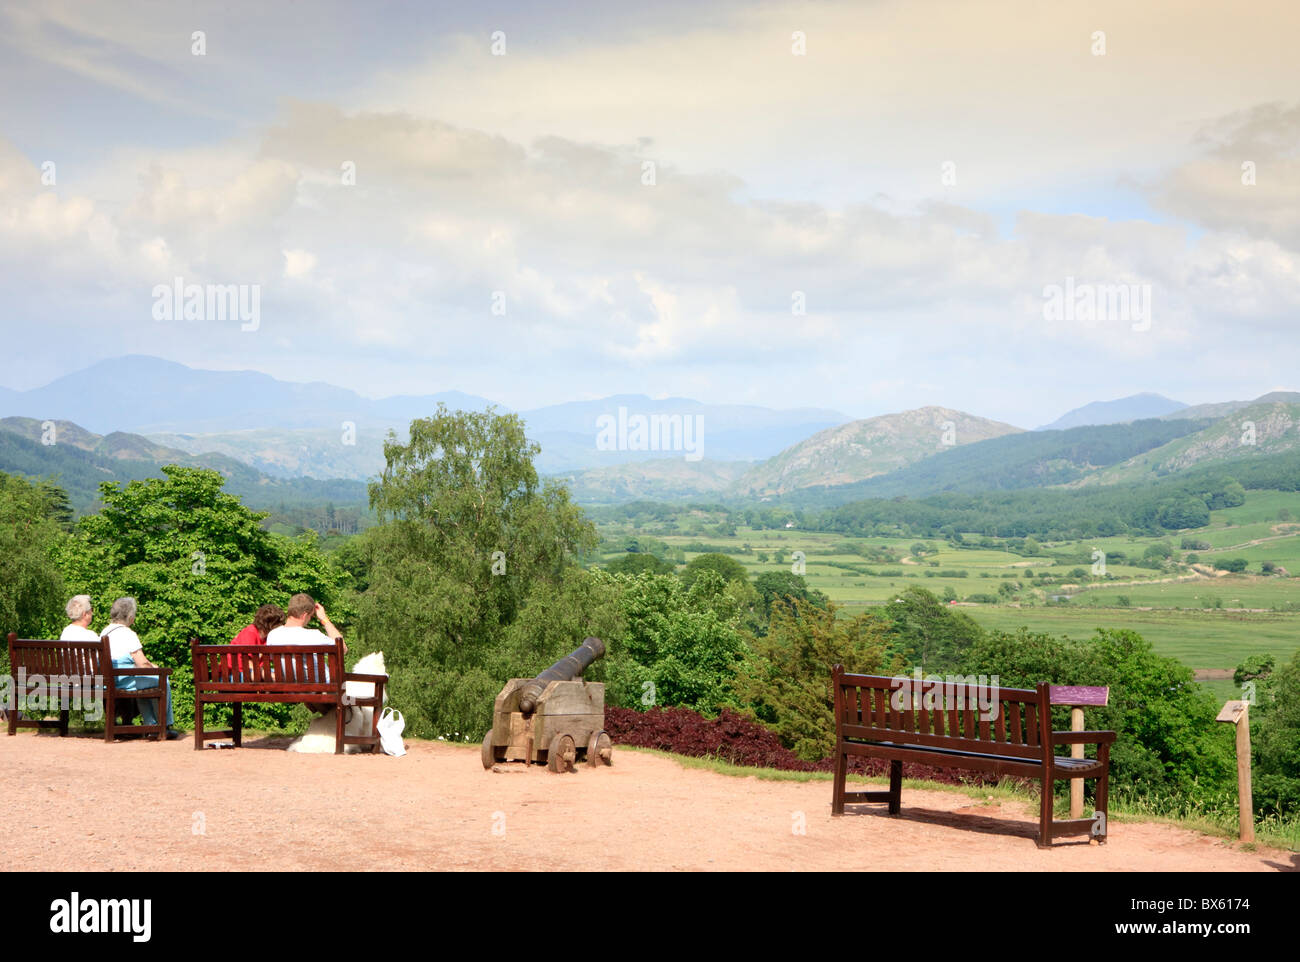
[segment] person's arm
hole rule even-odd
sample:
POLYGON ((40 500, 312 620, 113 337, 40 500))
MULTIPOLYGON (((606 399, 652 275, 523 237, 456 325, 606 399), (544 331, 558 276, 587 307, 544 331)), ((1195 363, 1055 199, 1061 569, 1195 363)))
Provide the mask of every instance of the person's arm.
POLYGON ((132 656, 135 666, 141 668, 151 668, 156 667, 153 663, 146 658, 141 647, 132 652, 132 656))
MULTIPOLYGON (((323 606, 318 603, 315 607, 315 616, 325 630, 328 637, 332 640, 342 640, 342 634, 332 622, 329 618, 323 606)), ((344 655, 347 651, 347 647, 344 641, 343 648, 344 655)))

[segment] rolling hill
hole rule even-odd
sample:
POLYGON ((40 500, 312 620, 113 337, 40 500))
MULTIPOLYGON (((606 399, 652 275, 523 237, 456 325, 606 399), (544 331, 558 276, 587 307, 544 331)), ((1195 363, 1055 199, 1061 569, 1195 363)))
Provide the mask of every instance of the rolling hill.
POLYGON ((855 421, 823 430, 748 471, 732 487, 728 493, 737 497, 759 497, 781 495, 801 488, 847 485, 894 471, 951 448, 1023 431, 1014 426, 941 407, 924 407, 920 409, 855 421))

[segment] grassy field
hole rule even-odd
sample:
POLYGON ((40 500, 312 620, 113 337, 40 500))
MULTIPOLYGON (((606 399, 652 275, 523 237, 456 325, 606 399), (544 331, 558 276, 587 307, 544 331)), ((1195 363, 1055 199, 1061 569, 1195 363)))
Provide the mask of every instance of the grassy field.
MULTIPOLYGON (((1196 669, 1231 669, 1252 653, 1269 652, 1282 662, 1300 648, 1300 577, 1264 576, 1259 565, 1268 560, 1300 576, 1300 493, 1249 492, 1246 505, 1213 512, 1208 526, 1165 539, 1121 537, 1042 546, 1044 551, 1090 557, 1093 550, 1122 554, 1122 561, 1107 560, 1106 571, 1117 584, 1090 578, 1090 564, 1038 556, 1022 556, 999 547, 957 548, 937 539, 859 538, 834 533, 739 528, 725 535, 710 527, 712 519, 701 511, 695 530, 657 530, 650 524, 635 531, 616 525, 603 525, 600 533, 611 540, 635 535, 656 537, 689 563, 701 545, 724 549, 755 577, 765 572, 802 571, 810 586, 823 592, 850 614, 886 602, 909 586, 921 586, 942 597, 947 588, 961 600, 973 594, 997 595, 1001 584, 1017 586, 1018 607, 1008 603, 964 605, 962 609, 988 628, 1012 630, 1023 625, 1034 631, 1085 639, 1098 627, 1133 629, 1152 642, 1157 651, 1196 669), (1195 578, 1185 563, 1190 553, 1209 564, 1232 557, 1250 561, 1245 574, 1195 578), (1126 564, 1160 541, 1173 545, 1177 566, 1165 572, 1126 564), (1211 544, 1210 550, 1182 550, 1183 536, 1211 544), (1054 583, 1030 587, 1029 573, 1052 576, 1054 583), (1046 605, 1049 596, 1069 595, 1067 605, 1046 605), (918 556, 911 550, 920 540, 929 549, 918 556), (1083 568, 1084 579, 1070 573, 1083 568)), ((1206 683, 1225 698, 1232 692, 1231 680, 1206 683)))

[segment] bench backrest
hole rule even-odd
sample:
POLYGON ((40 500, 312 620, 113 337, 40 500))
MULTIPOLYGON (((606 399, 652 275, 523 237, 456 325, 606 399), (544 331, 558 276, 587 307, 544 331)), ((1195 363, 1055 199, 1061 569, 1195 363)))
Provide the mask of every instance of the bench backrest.
POLYGON ((833 676, 837 741, 891 742, 1029 759, 1042 759, 1051 749, 1050 687, 1044 682, 1035 690, 1006 688, 988 684, 917 680, 915 676, 888 677, 847 673, 837 664, 833 676))
POLYGON ((42 675, 48 680, 57 676, 110 678, 112 674, 112 662, 107 639, 95 641, 76 641, 21 639, 11 632, 8 636, 8 651, 11 675, 16 677, 21 669, 29 676, 42 675))
POLYGON ((272 692, 280 694, 338 695, 344 679, 342 641, 327 645, 206 645, 193 641, 191 645, 195 687, 197 692, 272 692))

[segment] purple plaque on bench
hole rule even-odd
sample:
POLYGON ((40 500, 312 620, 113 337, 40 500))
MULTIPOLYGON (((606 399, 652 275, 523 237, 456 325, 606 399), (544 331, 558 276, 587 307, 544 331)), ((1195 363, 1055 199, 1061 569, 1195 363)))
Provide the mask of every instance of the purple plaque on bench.
POLYGON ((1108 687, 1086 686, 1050 686, 1050 702, 1055 705, 1082 706, 1106 706, 1108 702, 1108 687))

